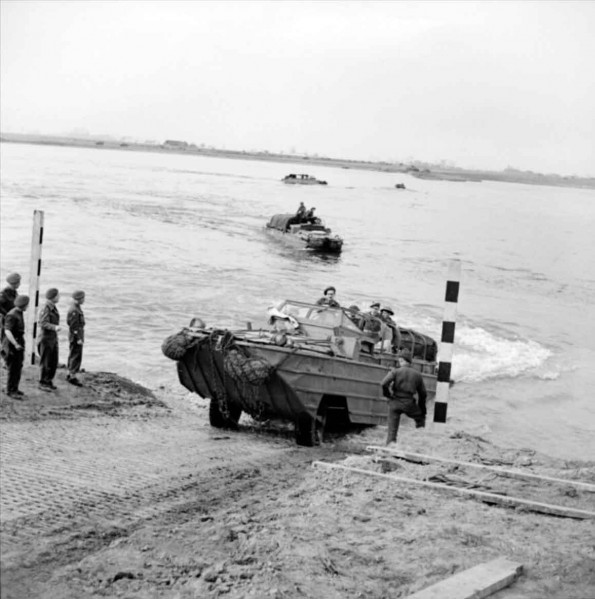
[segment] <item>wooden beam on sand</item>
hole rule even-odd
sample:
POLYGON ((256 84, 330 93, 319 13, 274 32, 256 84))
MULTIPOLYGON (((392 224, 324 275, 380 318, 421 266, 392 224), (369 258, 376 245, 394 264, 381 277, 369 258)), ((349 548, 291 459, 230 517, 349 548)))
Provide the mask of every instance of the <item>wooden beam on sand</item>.
POLYGON ((522 480, 539 481, 570 485, 578 487, 588 491, 595 492, 595 484, 566 479, 561 479, 529 473, 469 462, 460 461, 404 451, 392 448, 379 446, 367 446, 366 450, 371 452, 387 454, 397 458, 417 463, 421 462, 430 463, 434 462, 450 464, 487 470, 501 475, 522 480))
POLYGON ((514 563, 502 557, 466 570, 411 595, 407 599, 482 599, 510 585, 522 574, 523 564, 514 563))
POLYGON ((516 507, 523 507, 530 511, 563 517, 579 519, 595 519, 595 512, 590 511, 553 505, 517 498, 452 486, 441 483, 437 483, 386 474, 359 468, 345 466, 335 463, 315 461, 312 465, 318 467, 343 470, 374 477, 387 479, 396 482, 420 486, 436 490, 440 490, 476 498, 486 503, 516 507))

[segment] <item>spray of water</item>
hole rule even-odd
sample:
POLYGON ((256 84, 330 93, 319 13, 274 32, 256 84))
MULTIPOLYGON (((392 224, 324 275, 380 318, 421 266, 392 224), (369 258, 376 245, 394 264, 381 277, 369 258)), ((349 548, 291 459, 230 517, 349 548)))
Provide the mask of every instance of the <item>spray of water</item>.
POLYGON ((550 350, 533 341, 524 339, 508 339, 497 336, 482 328, 462 326, 457 330, 456 357, 453 361, 453 380, 464 382, 477 382, 498 377, 515 377, 535 371, 535 375, 541 378, 551 378, 555 373, 538 372, 552 354, 550 350))

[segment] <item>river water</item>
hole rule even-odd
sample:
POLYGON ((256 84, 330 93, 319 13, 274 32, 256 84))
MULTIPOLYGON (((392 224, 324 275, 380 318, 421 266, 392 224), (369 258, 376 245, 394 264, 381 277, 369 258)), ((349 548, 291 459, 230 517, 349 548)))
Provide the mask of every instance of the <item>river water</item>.
MULTIPOLYGON (((54 286, 62 290, 61 310, 64 320, 70 293, 79 287, 86 291, 87 340, 83 366, 89 370, 110 370, 149 386, 180 391, 174 363, 161 355, 161 341, 199 315, 207 324, 241 329, 248 320, 256 327, 265 326, 267 308, 282 299, 317 300, 327 285, 335 285, 341 305, 367 307, 373 298, 392 305, 397 322, 439 339, 446 279, 451 258, 460 259, 462 268, 451 395, 449 401, 449 423, 502 445, 531 448, 564 458, 595 459, 595 271, 594 266, 595 190, 490 182, 450 182, 417 180, 406 175, 348 169, 158 153, 3 143, 1 149, 1 277, 18 270, 23 276, 22 292, 27 292, 34 209, 45 213, 41 290, 54 286), (341 257, 321 257, 289 247, 266 233, 264 225, 272 214, 296 210, 301 200, 346 240, 341 257), (305 172, 328 181, 328 186, 287 186, 279 180, 290 172, 305 172), (394 189, 402 181, 407 190, 394 189)), ((63 330, 61 362, 67 358, 66 334, 63 330)))

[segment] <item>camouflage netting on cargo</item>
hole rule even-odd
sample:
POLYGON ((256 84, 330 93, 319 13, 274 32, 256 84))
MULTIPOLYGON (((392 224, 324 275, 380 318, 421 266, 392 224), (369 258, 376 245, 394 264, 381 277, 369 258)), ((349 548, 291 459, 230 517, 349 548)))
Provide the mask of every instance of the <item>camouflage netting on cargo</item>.
POLYGON ((270 363, 263 359, 259 358, 246 357, 238 349, 231 349, 225 357, 224 362, 225 372, 238 382, 246 382, 255 386, 262 385, 270 377, 274 370, 274 368, 270 363))
POLYGON ((190 347, 197 343, 196 339, 187 335, 183 330, 166 338, 163 342, 161 348, 164 355, 173 360, 179 360, 183 357, 190 347))
POLYGON ((424 359, 432 362, 436 360, 438 347, 434 339, 426 335, 417 332, 412 329, 408 329, 401 327, 399 327, 401 335, 401 347, 409 349, 414 357, 424 359))

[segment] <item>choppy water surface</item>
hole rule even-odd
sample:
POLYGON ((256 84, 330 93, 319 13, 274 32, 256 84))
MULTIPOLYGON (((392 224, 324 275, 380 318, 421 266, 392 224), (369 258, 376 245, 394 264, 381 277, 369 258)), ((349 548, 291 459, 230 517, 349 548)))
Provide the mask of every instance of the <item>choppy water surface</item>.
POLYGON ((85 368, 114 371, 148 385, 179 389, 174 364, 159 351, 163 339, 200 315, 208 324, 242 328, 247 320, 264 327, 267 307, 282 299, 316 300, 328 284, 336 285, 340 303, 365 308, 374 297, 393 306, 397 321, 439 339, 446 277, 450 258, 460 258, 463 270, 453 369, 455 381, 448 412, 453 423, 502 444, 530 447, 558 456, 595 459, 595 403, 593 399, 595 344, 595 281, 592 234, 595 229, 595 191, 491 182, 461 183, 417 180, 406 175, 262 162, 108 150, 50 147, 6 143, 1 145, 1 277, 16 269, 28 281, 33 210, 44 210, 45 220, 41 289, 56 285, 64 292, 60 307, 65 316, 68 294, 77 287, 87 290, 85 368), (263 230, 272 213, 295 211, 300 201, 311 207, 346 241, 341 257, 321 257, 287 247, 263 230), (279 181, 288 172, 306 172, 329 182, 328 186, 286 186, 279 181), (396 182, 406 183, 406 191, 393 188, 396 182))

